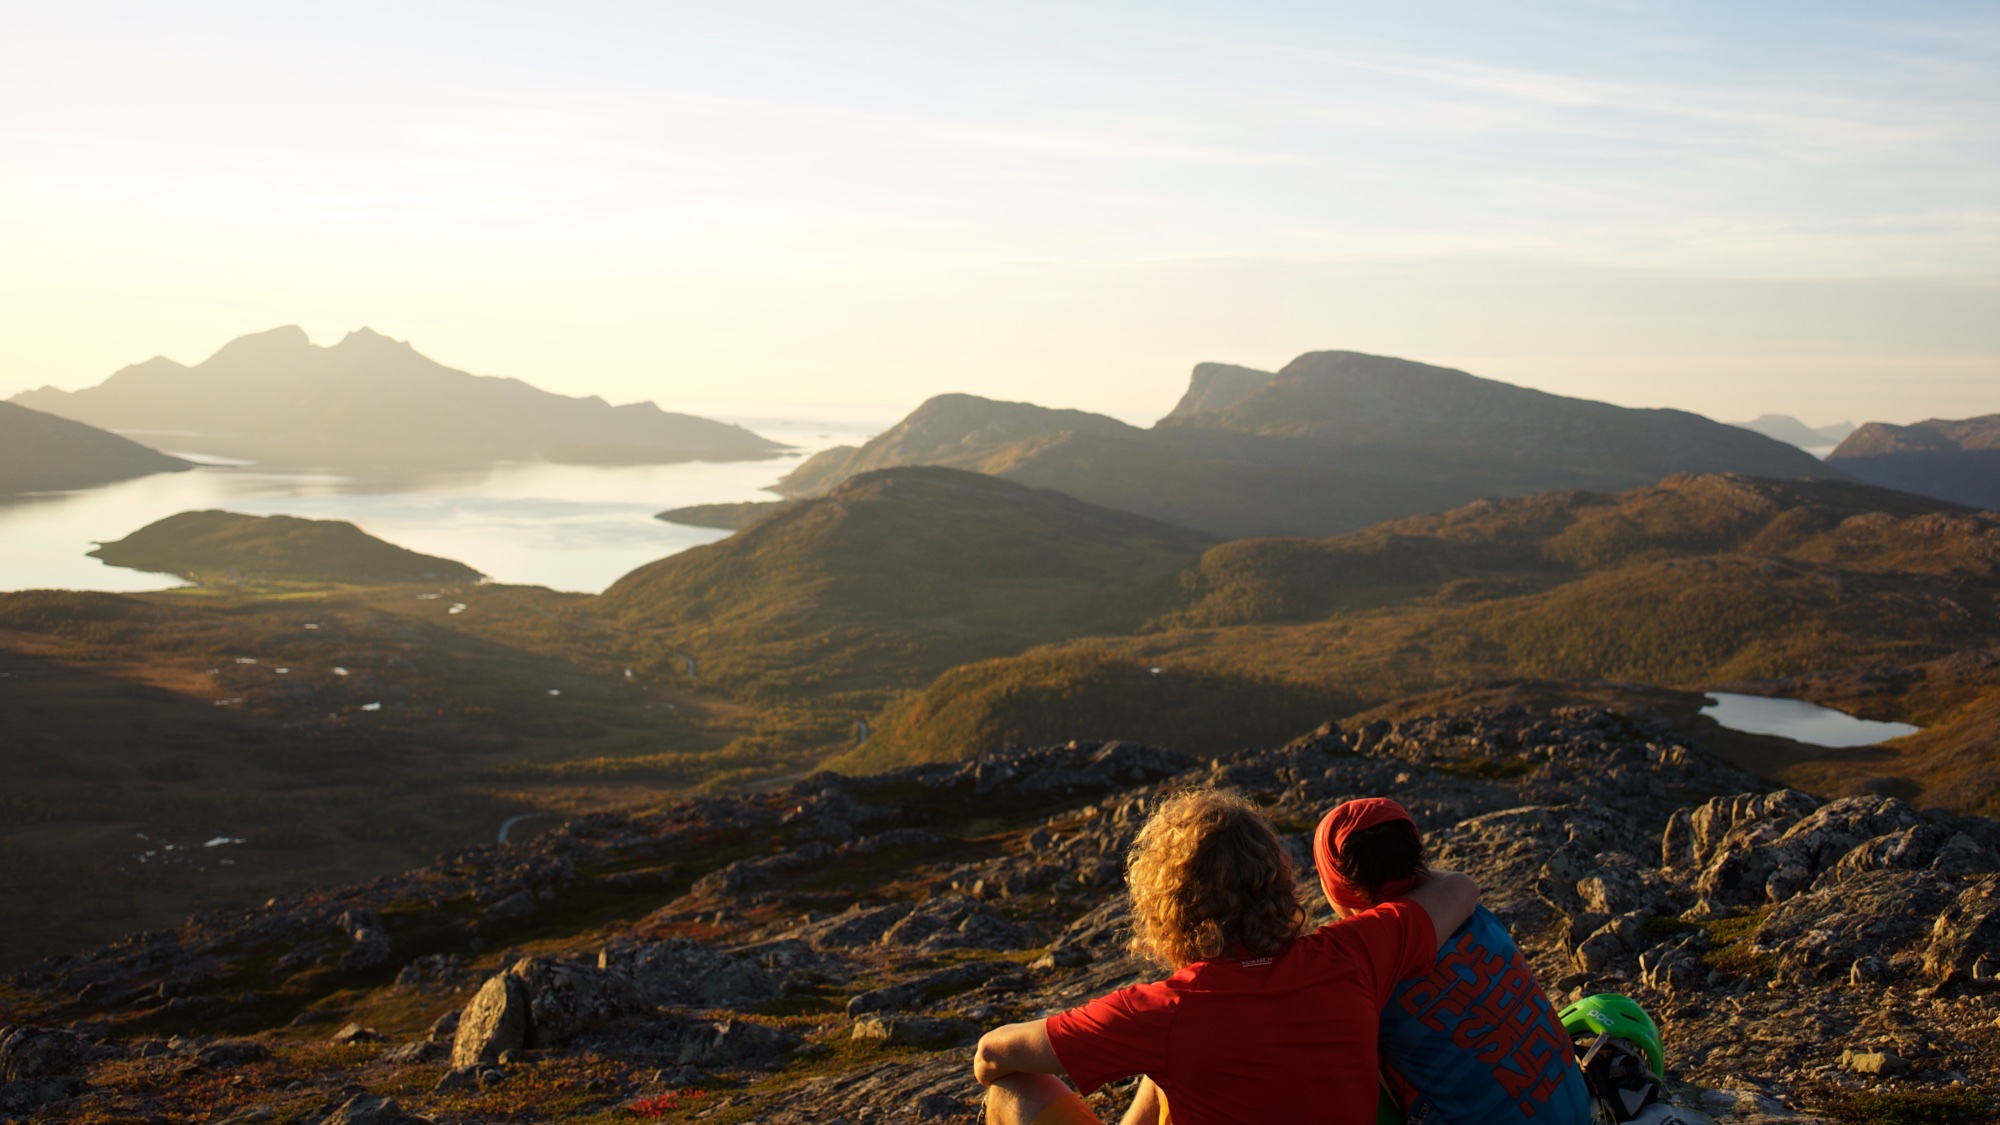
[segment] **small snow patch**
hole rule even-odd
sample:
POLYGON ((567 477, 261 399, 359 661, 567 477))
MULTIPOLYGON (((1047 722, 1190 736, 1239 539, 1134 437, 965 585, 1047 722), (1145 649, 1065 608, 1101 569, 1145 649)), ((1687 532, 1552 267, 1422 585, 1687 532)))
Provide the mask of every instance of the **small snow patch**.
POLYGON ((288 674, 290 670, 288 667, 278 667, 273 669, 275 674, 288 674))
POLYGON ((221 707, 234 705, 244 702, 244 697, 235 697, 214 701, 214 706, 221 707))
POLYGON ((321 627, 316 623, 306 623, 302 627, 307 630, 317 630, 321 627))
POLYGON ((205 848, 213 848, 219 846, 242 844, 246 842, 245 838, 217 836, 203 843, 205 848))
POLYGON ((256 665, 258 662, 256 658, 240 657, 235 659, 235 663, 242 665, 256 665))
POLYGON ((349 670, 343 667, 336 666, 332 670, 333 675, 344 677, 350 675, 349 670))
POLYGON ((382 708, 381 702, 372 702, 367 704, 362 705, 359 709, 365 712, 379 712, 382 708))
POLYGON ((548 694, 552 696, 557 696, 561 695, 560 689, 549 689, 548 694))
POLYGON ((467 607, 465 603, 453 603, 448 610, 448 614, 456 615, 464 612, 467 607))

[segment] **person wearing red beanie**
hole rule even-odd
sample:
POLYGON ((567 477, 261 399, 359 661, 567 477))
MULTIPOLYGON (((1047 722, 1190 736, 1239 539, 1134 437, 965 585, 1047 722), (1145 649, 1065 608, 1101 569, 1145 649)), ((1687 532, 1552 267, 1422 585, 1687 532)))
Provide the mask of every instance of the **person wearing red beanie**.
MULTIPOLYGON (((1483 905, 1443 940, 1428 968, 1398 982, 1380 1012, 1380 1055, 1384 1079, 1407 1125, 1586 1125, 1591 1119, 1590 1097, 1567 1033, 1504 925, 1483 905)), ((1425 875, 1423 842, 1414 818, 1393 799, 1369 798, 1345 802, 1327 813, 1314 834, 1314 857, 1323 892, 1341 919, 1355 917, 1408 893, 1425 875)))

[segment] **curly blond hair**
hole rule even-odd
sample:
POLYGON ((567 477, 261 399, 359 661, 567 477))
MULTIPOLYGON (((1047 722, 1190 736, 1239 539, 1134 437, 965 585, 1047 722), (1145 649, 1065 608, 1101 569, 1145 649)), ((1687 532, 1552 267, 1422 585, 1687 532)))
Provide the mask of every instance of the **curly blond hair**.
POLYGON ((1239 945, 1260 956, 1274 953, 1302 930, 1306 913, 1299 900, 1294 868, 1273 826, 1253 804, 1235 792, 1205 788, 1177 794, 1159 806, 1139 833, 1128 856, 1128 883, 1134 921, 1133 950, 1172 969, 1219 956, 1239 945))

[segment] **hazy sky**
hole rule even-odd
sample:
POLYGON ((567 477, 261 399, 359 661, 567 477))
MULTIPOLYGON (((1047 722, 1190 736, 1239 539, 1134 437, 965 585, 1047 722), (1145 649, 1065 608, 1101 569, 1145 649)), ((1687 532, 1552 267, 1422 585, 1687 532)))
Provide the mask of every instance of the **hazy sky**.
POLYGON ((1274 366, 1305 350, 1340 348, 1402 355, 1570 394, 1740 418, 1771 410, 1822 422, 2000 412, 2000 9, 1989 3, 1447 3, 734 0, 728 3, 38 3, 0 2, 0 396, 43 383, 80 387, 155 353, 194 363, 235 335, 296 322, 324 344, 365 323, 454 366, 565 391, 678 405, 803 401, 907 405, 952 389, 1147 417, 1169 408, 1200 359, 1274 366))

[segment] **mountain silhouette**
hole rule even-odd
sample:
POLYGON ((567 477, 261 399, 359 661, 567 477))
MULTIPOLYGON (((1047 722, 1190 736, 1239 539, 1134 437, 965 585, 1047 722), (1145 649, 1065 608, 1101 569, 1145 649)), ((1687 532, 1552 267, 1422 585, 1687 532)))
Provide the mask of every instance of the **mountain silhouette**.
POLYGON ((121 436, 85 424, 12 403, 0 402, 0 496, 20 493, 84 488, 164 472, 178 472, 193 468, 192 463, 162 453, 121 436))
POLYGON ((776 487, 787 496, 815 496, 856 471, 900 464, 940 464, 992 474, 1160 520, 1225 536, 1331 535, 1422 512, 1444 510, 1484 497, 1520 496, 1551 489, 1622 490, 1685 472, 1730 472, 1778 478, 1837 476, 1806 452, 1755 433, 1678 410, 1634 409, 1550 394, 1411 361, 1343 351, 1304 354, 1275 375, 1210 363, 1199 367, 1181 404, 1149 430, 1101 416, 953 395, 936 397, 863 447, 827 451, 804 464, 776 487))
POLYGON ((745 460, 775 456, 783 447, 740 427, 662 410, 648 401, 612 407, 601 398, 559 396, 515 379, 477 376, 440 365, 409 346, 363 327, 329 347, 316 346, 294 325, 240 337, 192 368, 162 357, 122 369, 98 386, 72 392, 46 387, 16 396, 17 404, 135 435, 169 432, 182 447, 271 465, 415 468, 473 466, 511 459, 590 464, 661 463, 692 460, 745 460))
POLYGON ((1737 427, 1754 431, 1768 437, 1809 450, 1830 449, 1857 429, 1851 422, 1841 422, 1812 428, 1793 416, 1767 413, 1751 421, 1730 423, 1737 427))
POLYGON ((1962 420, 1928 420, 1905 426, 1870 422, 1853 432, 1828 456, 1828 463, 1856 478, 1876 484, 1980 508, 2000 509, 2000 413, 1962 420))

